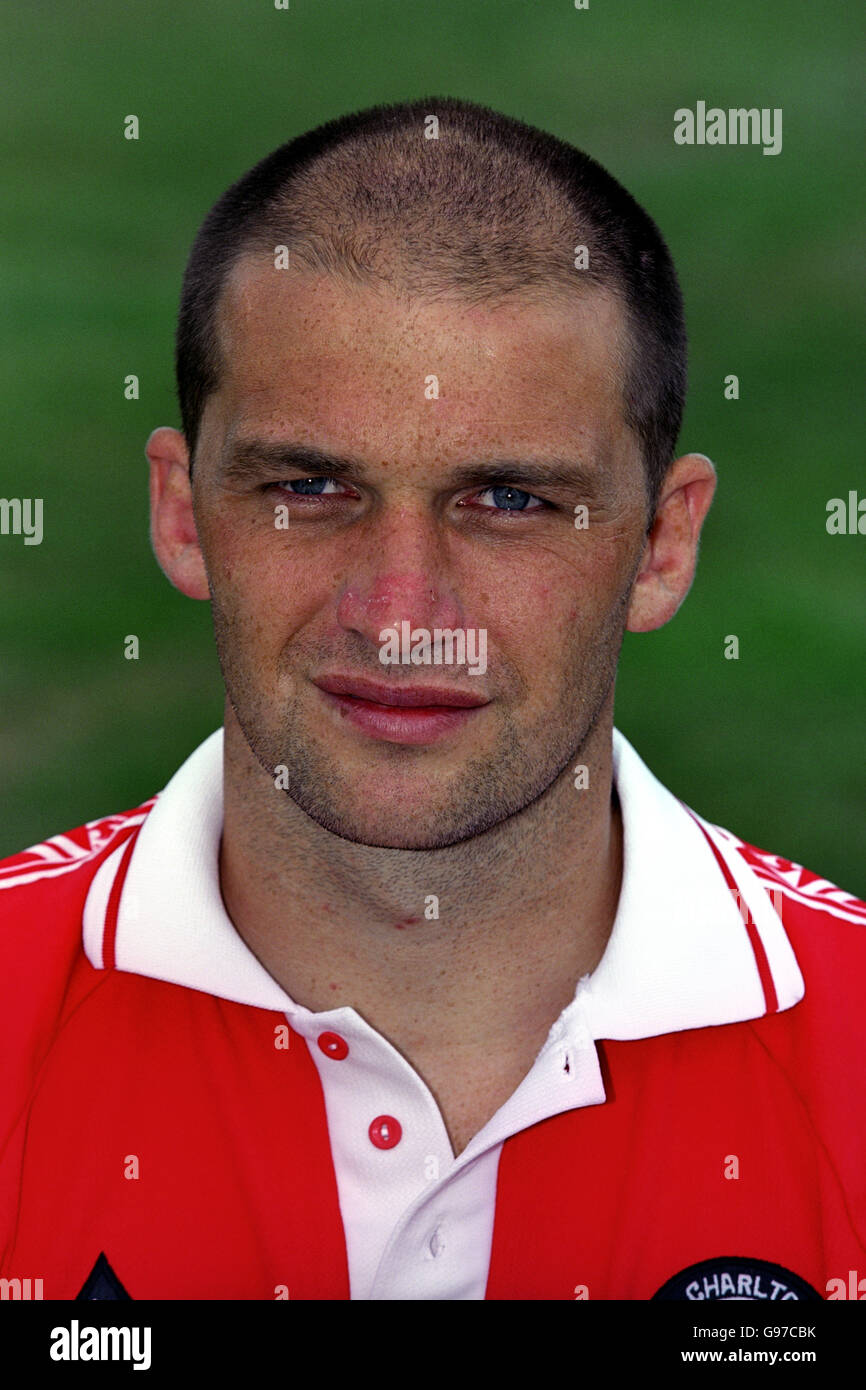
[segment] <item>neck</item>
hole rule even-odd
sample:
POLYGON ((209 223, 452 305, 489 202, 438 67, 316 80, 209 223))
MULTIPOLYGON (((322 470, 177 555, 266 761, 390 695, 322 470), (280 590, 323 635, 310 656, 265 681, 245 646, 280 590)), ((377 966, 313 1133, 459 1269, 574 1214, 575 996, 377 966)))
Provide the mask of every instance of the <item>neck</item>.
POLYGON ((618 804, 612 792, 612 707, 602 713, 577 758, 589 768, 589 787, 574 789, 572 764, 532 806, 472 840, 434 851, 386 849, 348 842, 319 827, 285 796, 275 798, 272 781, 255 760, 229 707, 226 715, 224 826, 220 857, 221 888, 228 913, 249 948, 294 1001, 316 1012, 349 1005, 408 1055, 432 1043, 431 1018, 436 1018, 436 1047, 460 1046, 471 1036, 518 1051, 542 1043, 551 1024, 572 998, 579 978, 595 968, 605 948, 615 916, 621 879, 622 833, 618 804))

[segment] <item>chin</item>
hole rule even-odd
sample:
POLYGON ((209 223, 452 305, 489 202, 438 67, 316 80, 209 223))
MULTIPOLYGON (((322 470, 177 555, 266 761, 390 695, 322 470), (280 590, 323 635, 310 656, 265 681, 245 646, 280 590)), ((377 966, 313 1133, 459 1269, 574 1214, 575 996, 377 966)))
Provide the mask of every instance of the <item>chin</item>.
POLYGON ((313 819, 327 831, 349 842, 373 848, 415 851, 430 851, 444 848, 471 838, 478 831, 473 827, 450 827, 439 824, 427 824, 417 819, 410 812, 398 818, 389 817, 373 820, 368 816, 355 818, 313 815, 313 819))
POLYGON ((449 836, 447 832, 425 832, 416 828, 409 832, 404 822, 401 826, 353 824, 343 823, 339 825, 327 825, 323 828, 350 842, 369 847, 409 851, 436 850, 467 837, 456 833, 449 836))

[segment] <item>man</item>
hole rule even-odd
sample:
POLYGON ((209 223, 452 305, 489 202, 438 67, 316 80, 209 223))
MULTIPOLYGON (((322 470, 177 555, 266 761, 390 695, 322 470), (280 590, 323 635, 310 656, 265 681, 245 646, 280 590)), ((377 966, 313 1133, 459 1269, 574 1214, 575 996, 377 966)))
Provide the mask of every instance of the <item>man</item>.
POLYGON ((702 821, 661 786, 612 724, 621 635, 663 626, 687 596, 716 475, 703 454, 674 455, 685 390, 685 336, 675 271, 657 228, 626 192, 588 157, 545 134, 471 104, 437 99, 348 116, 277 150, 223 195, 202 226, 188 264, 179 319, 177 365, 183 432, 160 427, 149 438, 153 548, 169 580, 189 598, 210 599, 226 692, 225 721, 154 800, 23 853, 2 866, 4 937, 3 1277, 44 1279, 44 1297, 208 1299, 819 1298, 865 1261, 864 1083, 859 1055, 866 908, 829 884, 702 821))

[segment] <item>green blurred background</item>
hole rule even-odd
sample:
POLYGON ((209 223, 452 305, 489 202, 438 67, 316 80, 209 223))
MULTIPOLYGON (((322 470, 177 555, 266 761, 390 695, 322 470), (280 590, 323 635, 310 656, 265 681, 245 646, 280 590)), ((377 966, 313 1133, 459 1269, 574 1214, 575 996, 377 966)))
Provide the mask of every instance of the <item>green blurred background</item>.
POLYGON ((144 441, 157 424, 179 424, 171 374, 175 314, 185 256, 202 217, 227 184, 276 145, 333 116, 371 104, 438 93, 474 99, 541 126, 589 151, 625 184, 661 226, 681 273, 691 339, 691 388, 680 448, 709 453, 721 474, 693 593, 673 624, 656 634, 626 637, 618 689, 617 722, 658 776, 704 816, 866 895, 864 791, 864 537, 826 534, 826 501, 866 482, 854 413, 857 349, 862 344, 862 254, 855 229, 864 132, 855 61, 859 24, 857 6, 742 0, 720 4, 593 0, 584 12, 566 0, 294 0, 285 12, 266 0, 92 0, 74 5, 34 1, 2 12, 7 77, 0 87, 6 168, 4 364, 8 401, 0 496, 44 498, 46 532, 41 547, 0 536, 0 855, 143 799, 162 787, 190 750, 222 720, 221 686, 206 607, 179 596, 162 576, 149 549, 144 441), (709 105, 784 108, 783 152, 770 158, 757 147, 676 147, 672 113, 701 99, 709 105), (123 139, 123 117, 135 112, 142 126, 138 143, 123 139), (138 634, 141 659, 124 660, 123 637, 138 634), (739 375, 740 401, 724 400, 723 378, 739 375), (140 376, 140 400, 123 399, 126 374, 140 376), (739 635, 740 660, 723 659, 725 635, 739 635))

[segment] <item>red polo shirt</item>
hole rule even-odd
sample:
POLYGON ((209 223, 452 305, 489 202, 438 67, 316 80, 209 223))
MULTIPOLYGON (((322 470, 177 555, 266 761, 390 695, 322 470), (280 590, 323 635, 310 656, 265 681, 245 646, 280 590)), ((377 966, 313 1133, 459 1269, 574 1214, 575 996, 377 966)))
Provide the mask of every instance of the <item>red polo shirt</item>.
POLYGON ((157 799, 36 846, 0 864, 0 1296, 14 1297, 40 1280, 44 1298, 267 1299, 790 1299, 836 1296, 866 1274, 866 1071, 862 1062, 866 990, 866 906, 832 885, 697 818, 656 781, 621 734, 614 733, 614 767, 624 826, 624 879, 614 927, 601 964, 581 981, 520 1087, 456 1158, 433 1095, 407 1061, 351 1007, 313 1013, 290 999, 250 953, 226 916, 218 886, 221 821, 221 731, 201 745, 157 799))

